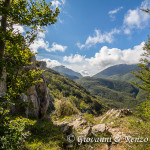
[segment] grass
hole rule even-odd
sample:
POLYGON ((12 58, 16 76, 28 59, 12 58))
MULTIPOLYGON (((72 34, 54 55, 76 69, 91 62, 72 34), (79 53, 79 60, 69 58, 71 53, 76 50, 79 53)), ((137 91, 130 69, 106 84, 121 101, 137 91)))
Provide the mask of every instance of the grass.
POLYGON ((26 147, 30 150, 58 150, 62 149, 66 141, 64 136, 57 125, 56 127, 52 122, 48 122, 47 120, 37 120, 34 125, 30 128, 31 135, 27 142, 26 143, 26 147))

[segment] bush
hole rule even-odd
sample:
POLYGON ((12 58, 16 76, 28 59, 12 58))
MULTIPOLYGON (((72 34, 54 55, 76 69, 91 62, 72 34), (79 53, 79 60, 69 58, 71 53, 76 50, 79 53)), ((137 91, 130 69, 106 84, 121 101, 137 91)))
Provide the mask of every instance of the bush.
POLYGON ((25 118, 19 118, 19 117, 13 120, 10 119, 6 117, 0 125, 0 132, 1 133, 0 140, 0 146, 2 150, 10 150, 17 149, 15 150, 21 149, 25 149, 25 142, 26 138, 30 135, 30 132, 25 130, 28 125, 31 125, 35 122, 25 118))
POLYGON ((78 112, 77 108, 74 106, 72 104, 69 100, 61 99, 63 100, 57 100, 55 103, 55 108, 56 108, 55 112, 58 117, 62 117, 69 116, 73 114, 77 114, 78 112))

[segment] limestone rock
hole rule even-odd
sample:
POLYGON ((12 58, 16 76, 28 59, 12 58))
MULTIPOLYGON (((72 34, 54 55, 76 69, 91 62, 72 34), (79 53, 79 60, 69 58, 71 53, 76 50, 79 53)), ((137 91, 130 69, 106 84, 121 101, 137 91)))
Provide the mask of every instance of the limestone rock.
POLYGON ((95 133, 93 134, 98 133, 104 133, 106 130, 106 125, 104 124, 98 124, 92 127, 92 133, 95 133))
POLYGON ((45 70, 46 68, 46 62, 44 61, 39 61, 38 64, 41 70, 45 70))
POLYGON ((84 135, 85 137, 89 135, 91 132, 92 128, 90 127, 85 128, 82 132, 81 135, 84 135))
POLYGON ((2 79, 4 80, 0 80, 0 97, 7 95, 6 94, 7 87, 6 86, 6 79, 7 75, 5 71, 4 71, 2 75, 2 79))
POLYGON ((71 125, 72 125, 74 129, 83 128, 83 126, 87 124, 87 121, 83 118, 84 119, 80 118, 78 119, 77 119, 70 124, 71 125))
POLYGON ((49 94, 49 90, 48 90, 46 82, 42 81, 44 82, 37 83, 39 84, 36 86, 36 89, 38 97, 37 97, 39 104, 39 118, 43 118, 45 115, 48 109, 50 97, 49 94))

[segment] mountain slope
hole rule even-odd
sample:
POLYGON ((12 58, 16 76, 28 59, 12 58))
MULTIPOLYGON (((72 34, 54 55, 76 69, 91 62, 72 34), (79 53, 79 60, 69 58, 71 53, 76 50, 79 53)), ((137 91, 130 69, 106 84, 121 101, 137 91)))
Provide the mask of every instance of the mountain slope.
POLYGON ((84 87, 88 90, 93 94, 97 96, 106 104, 114 108, 120 108, 124 107, 131 108, 131 109, 136 107, 140 101, 136 99, 136 98, 139 93, 139 90, 131 84, 127 82, 123 81, 112 80, 108 79, 99 78, 91 77, 86 77, 76 80, 76 82, 84 87))
POLYGON ((65 67, 66 66, 57 66, 53 68, 52 69, 58 72, 64 76, 68 77, 72 79, 82 78, 82 75, 81 74, 70 69, 65 67))
POLYGON ((137 65, 129 65, 125 64, 122 64, 118 65, 112 66, 100 72, 93 76, 94 77, 102 78, 113 79, 117 80, 130 81, 137 81, 137 79, 133 76, 134 75, 130 72, 135 71, 139 69, 137 65))
POLYGON ((70 101, 76 108, 82 112, 86 112, 96 114, 101 114, 105 107, 106 106, 102 105, 101 100, 90 94, 90 92, 88 91, 80 85, 75 82, 72 80, 61 75, 57 72, 51 69, 46 69, 48 70, 44 72, 44 76, 45 76, 47 81, 49 90, 50 90, 50 94, 56 99, 65 99, 70 101))

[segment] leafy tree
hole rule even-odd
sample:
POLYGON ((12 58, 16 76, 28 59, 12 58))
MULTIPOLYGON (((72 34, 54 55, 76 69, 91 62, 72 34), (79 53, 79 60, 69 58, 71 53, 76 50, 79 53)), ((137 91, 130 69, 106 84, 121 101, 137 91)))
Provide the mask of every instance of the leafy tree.
POLYGON ((7 91, 5 97, 0 97, 0 123, 1 121, 0 130, 0 147, 3 149, 24 149, 25 138, 26 138, 29 132, 24 132, 25 125, 28 120, 22 120, 13 121, 10 116, 8 116, 9 109, 9 105, 16 101, 16 100, 21 93, 24 92, 30 87, 40 81, 41 81, 40 77, 42 72, 37 68, 32 66, 32 62, 28 61, 35 55, 30 51, 29 47, 32 43, 36 37, 39 31, 43 31, 41 27, 53 24, 57 21, 57 17, 59 13, 59 9, 57 7, 54 11, 51 7, 51 3, 47 4, 44 0, 0 0, 0 80, 2 80, 2 73, 5 71, 7 74, 7 91), (14 30, 14 25, 18 24, 25 28, 25 33, 23 34, 19 33, 19 31, 14 30))
POLYGON ((41 73, 37 68, 29 69, 29 67, 24 67, 27 66, 31 66, 32 63, 29 62, 29 60, 34 54, 30 51, 29 47, 32 43, 36 37, 38 33, 38 31, 44 31, 41 29, 44 25, 45 26, 53 24, 57 21, 57 17, 59 13, 59 9, 57 7, 54 11, 51 7, 51 1, 49 4, 44 1, 46 0, 4 0, 0 1, 0 80, 2 80, 2 73, 5 67, 5 69, 7 73, 7 88, 8 86, 7 95, 7 100, 14 99, 21 93, 27 90, 31 85, 36 83, 38 78, 39 77, 41 73), (14 30, 14 25, 18 24, 26 28, 25 29, 26 33, 23 35, 18 31, 14 30))
MULTIPOLYGON (((140 78, 141 83, 139 84, 134 82, 135 85, 147 93, 146 97, 147 101, 141 104, 138 108, 137 116, 138 115, 141 119, 142 117, 143 121, 138 123, 136 123, 136 125, 138 128, 138 136, 141 137, 145 137, 149 139, 150 137, 150 38, 149 36, 147 42, 145 42, 145 46, 143 48, 144 52, 142 56, 144 57, 140 60, 139 68, 141 69, 133 73, 139 80, 140 78)), ((150 141, 149 141, 145 143, 136 144, 138 143, 133 144, 134 147, 134 145, 136 146, 135 149, 149 149, 149 147, 150 141)), ((142 10, 150 14, 150 10, 148 9, 146 10, 142 10)))
POLYGON ((12 43, 17 43, 21 40, 17 37, 14 37, 13 31, 14 31, 13 25, 16 24, 18 24, 26 27, 26 37, 23 37, 26 42, 28 42, 28 46, 32 43, 35 38, 37 34, 37 32, 40 28, 40 27, 49 25, 53 24, 57 21, 56 17, 57 17, 59 13, 59 9, 57 7, 56 10, 52 10, 51 5, 51 1, 48 5, 45 1, 46 0, 1 0, 0 3, 0 18, 1 16, 0 25, 0 77, 1 79, 2 75, 4 63, 3 64, 4 55, 7 44, 8 41, 12 43))
POLYGON ((150 100, 150 39, 148 36, 148 40, 149 41, 145 42, 145 46, 143 48, 144 52, 142 56, 144 56, 140 61, 139 67, 140 69, 133 73, 137 78, 141 80, 141 84, 138 84, 134 82, 135 85, 146 92, 147 94, 147 99, 150 100))

